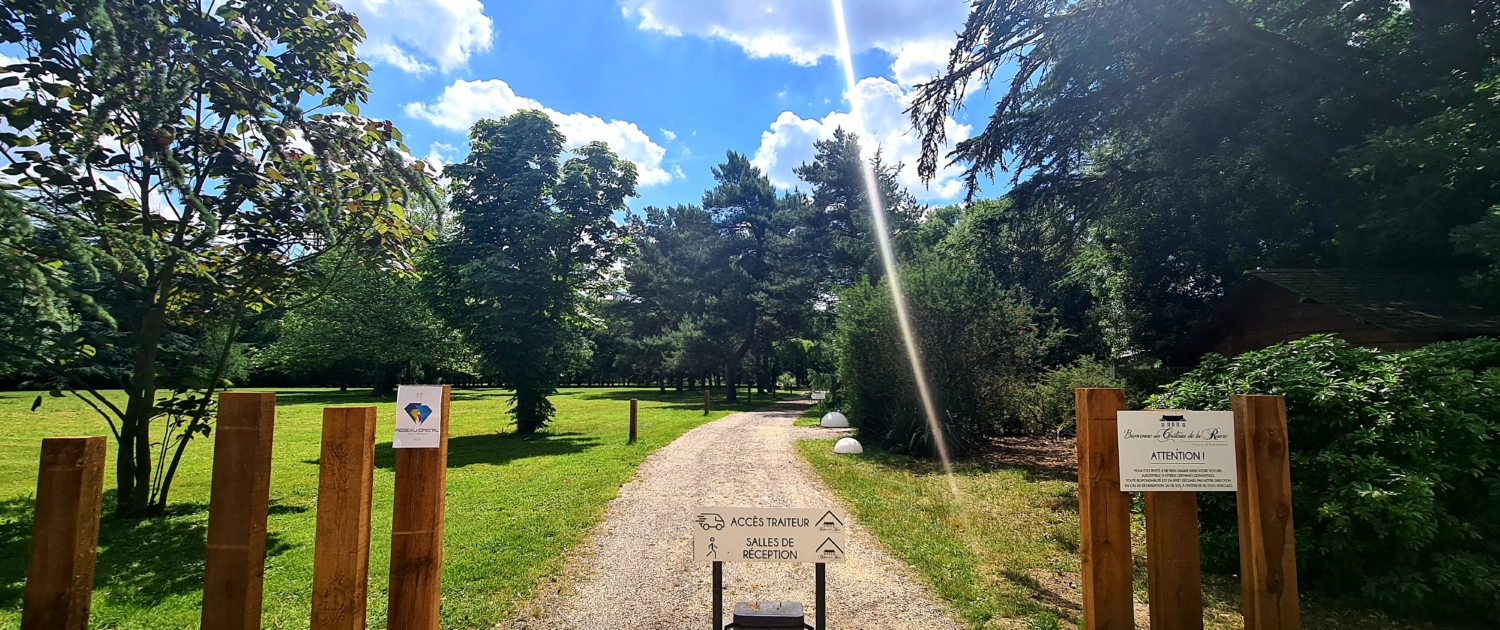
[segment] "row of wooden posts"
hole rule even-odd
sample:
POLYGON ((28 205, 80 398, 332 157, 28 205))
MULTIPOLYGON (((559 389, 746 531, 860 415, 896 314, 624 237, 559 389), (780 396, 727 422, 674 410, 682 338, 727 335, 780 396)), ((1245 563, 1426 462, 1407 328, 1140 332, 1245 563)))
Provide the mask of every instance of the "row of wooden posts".
MULTIPOLYGON (((206 630, 252 630, 260 627, 275 411, 274 393, 221 393, 215 435, 201 625, 206 630)), ((23 599, 22 630, 84 630, 88 625, 104 484, 105 436, 47 438, 43 440, 29 564, 23 599)), ((316 529, 311 625, 316 630, 363 630, 366 619, 377 410, 376 406, 324 408, 316 529)), ((396 449, 388 612, 388 626, 393 630, 434 630, 438 627, 450 388, 443 386, 440 447, 396 449)), ((637 442, 638 400, 630 400, 629 443, 637 442)), ((704 415, 709 413, 710 398, 705 390, 704 415)))
MULTIPOLYGON (((1285 402, 1282 396, 1243 395, 1232 397, 1238 483, 1237 502, 1244 626, 1245 630, 1297 630, 1300 625, 1292 511, 1289 452, 1285 402)), ((1076 394, 1084 630, 1122 630, 1134 628, 1133 569, 1130 530, 1130 495, 1121 491, 1116 413, 1125 408, 1124 389, 1077 389, 1076 394)), ((1195 492, 1144 492, 1150 627, 1154 630, 1203 630, 1203 607, 1197 498, 1195 492)))
MULTIPOLYGON (((201 627, 207 630, 253 630, 260 629, 276 395, 269 393, 226 392, 219 399, 207 534, 201 627)), ((23 598, 22 630, 84 630, 88 626, 102 499, 106 441, 104 436, 43 439, 28 573, 23 598)), ((364 406, 324 408, 317 511, 311 625, 316 630, 363 630, 366 619, 377 408, 364 406)), ((393 630, 436 630, 438 626, 450 389, 443 386, 440 447, 396 450, 387 625, 393 630)))

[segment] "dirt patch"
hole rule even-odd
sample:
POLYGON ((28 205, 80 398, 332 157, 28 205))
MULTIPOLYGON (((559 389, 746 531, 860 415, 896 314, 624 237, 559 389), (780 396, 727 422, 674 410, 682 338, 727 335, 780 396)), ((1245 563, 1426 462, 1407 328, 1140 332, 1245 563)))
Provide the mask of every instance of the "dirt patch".
POLYGON ((1077 481, 1076 439, 1072 438, 1056 438, 1028 436, 990 438, 979 450, 973 459, 995 467, 1010 467, 1027 469, 1040 478, 1077 481))

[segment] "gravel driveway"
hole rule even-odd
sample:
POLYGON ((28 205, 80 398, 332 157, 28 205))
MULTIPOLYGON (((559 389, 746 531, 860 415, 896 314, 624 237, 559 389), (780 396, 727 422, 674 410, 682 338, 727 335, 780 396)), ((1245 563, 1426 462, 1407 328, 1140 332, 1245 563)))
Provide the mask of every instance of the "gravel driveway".
MULTIPOLYGON (((692 430, 648 458, 610 506, 605 519, 576 551, 563 577, 537 601, 529 618, 513 625, 519 628, 616 629, 706 628, 710 624, 711 564, 691 559, 691 517, 696 506, 821 507, 839 504, 793 450, 796 440, 835 435, 831 430, 791 426, 807 405, 784 403, 759 411, 735 414, 692 430)), ((885 553, 856 519, 848 533, 848 562, 828 565, 828 625, 835 630, 959 628, 948 612, 926 588, 914 580, 912 570, 885 553)), ((804 602, 811 622, 813 595, 813 564, 725 563, 725 623, 735 601, 788 600, 804 602)))

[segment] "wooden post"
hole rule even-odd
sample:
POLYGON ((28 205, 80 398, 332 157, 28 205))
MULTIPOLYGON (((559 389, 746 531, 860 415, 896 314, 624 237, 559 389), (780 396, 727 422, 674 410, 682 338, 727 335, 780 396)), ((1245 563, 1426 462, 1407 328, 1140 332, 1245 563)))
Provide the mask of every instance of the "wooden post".
POLYGON ((311 624, 312 630, 363 630, 366 626, 367 592, 374 465, 374 444, 377 415, 375 406, 324 408, 313 580, 311 624))
POLYGON ((451 386, 443 385, 440 446, 436 448, 404 448, 395 450, 395 486, 388 610, 388 626, 390 630, 438 630, 442 556, 442 546, 451 386))
POLYGON ((632 444, 636 443, 637 439, 638 413, 638 399, 630 399, 630 405, 629 428, 629 443, 632 444))
POLYGON ((704 409, 703 413, 706 417, 710 412, 710 389, 705 385, 704 394, 704 401, 703 405, 704 409))
POLYGON ((201 626, 205 630, 258 630, 261 626, 264 569, 275 402, 274 393, 226 392, 220 394, 215 438, 201 626))
POLYGON ((105 462, 106 440, 104 436, 43 438, 32 532, 32 542, 23 599, 21 630, 86 630, 88 624, 96 558, 105 462))
POLYGON ((1076 390, 1078 464, 1084 621, 1084 630, 1122 630, 1134 627, 1131 545, 1129 526, 1129 497, 1120 488, 1116 414, 1125 407, 1124 389, 1089 388, 1076 390))
POLYGON ((1203 630, 1203 608, 1197 497, 1195 492, 1145 492, 1145 522, 1147 541, 1150 629, 1155 630, 1203 630))
POLYGON ((1249 396, 1235 395, 1232 399, 1236 435, 1239 488, 1237 499, 1245 630, 1299 630, 1300 624, 1292 511, 1289 457, 1285 402, 1282 396, 1253 395, 1249 396))

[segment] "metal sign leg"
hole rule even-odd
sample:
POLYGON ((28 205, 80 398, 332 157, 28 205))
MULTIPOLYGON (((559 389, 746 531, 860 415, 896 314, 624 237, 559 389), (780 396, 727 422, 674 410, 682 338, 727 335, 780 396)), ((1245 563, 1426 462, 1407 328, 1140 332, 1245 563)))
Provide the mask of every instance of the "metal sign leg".
POLYGON ((712 626, 713 630, 722 630, 723 588, 723 563, 719 561, 715 561, 711 564, 713 569, 712 588, 713 595, 712 626))
POLYGON ((826 581, 826 564, 821 562, 815 564, 815 622, 817 630, 826 630, 826 617, 825 613, 826 591, 825 585, 826 581))

